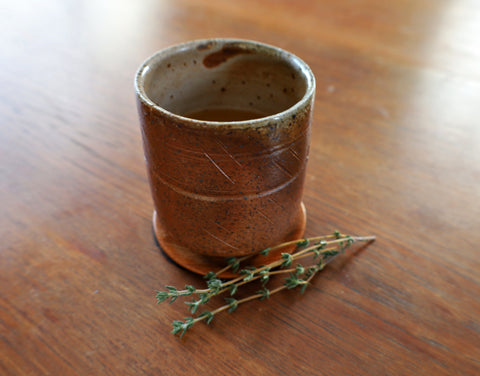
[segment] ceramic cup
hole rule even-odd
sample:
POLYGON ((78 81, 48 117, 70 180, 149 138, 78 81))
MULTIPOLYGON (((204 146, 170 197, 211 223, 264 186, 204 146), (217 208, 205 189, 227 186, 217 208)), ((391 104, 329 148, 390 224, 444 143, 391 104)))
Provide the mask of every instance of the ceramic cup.
POLYGON ((135 87, 146 161, 154 206, 153 224, 156 237, 163 251, 179 264, 195 272, 204 273, 223 263, 225 257, 250 255, 276 244, 300 238, 304 233, 306 217, 302 196, 308 152, 315 87, 314 77, 310 69, 301 59, 279 48, 252 41, 224 39, 194 41, 171 47, 154 54, 141 65, 135 77, 135 87))

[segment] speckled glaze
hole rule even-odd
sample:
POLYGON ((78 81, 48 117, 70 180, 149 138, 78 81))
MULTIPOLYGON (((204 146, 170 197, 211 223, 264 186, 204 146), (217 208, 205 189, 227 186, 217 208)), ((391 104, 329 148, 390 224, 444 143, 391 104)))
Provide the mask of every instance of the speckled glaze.
POLYGON ((305 210, 302 203, 302 195, 308 151, 315 85, 313 74, 305 63, 290 53, 274 47, 251 41, 224 39, 215 39, 190 42, 163 50, 146 60, 136 73, 135 86, 146 160, 154 204, 154 228, 157 239, 163 249, 173 260, 191 270, 202 273, 209 270, 220 258, 251 254, 273 245, 301 237, 305 227, 305 210), (184 116, 187 112, 210 107, 249 109, 265 113, 266 117, 245 121, 223 122, 194 120, 184 116))

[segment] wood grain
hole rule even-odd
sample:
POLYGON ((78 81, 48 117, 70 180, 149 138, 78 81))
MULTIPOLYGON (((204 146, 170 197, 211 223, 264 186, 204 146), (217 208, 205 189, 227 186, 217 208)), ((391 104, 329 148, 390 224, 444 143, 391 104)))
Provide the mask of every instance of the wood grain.
POLYGON ((100 1, 27 1, 4 4, 0 13, 0 203, 0 375, 217 375, 476 375, 480 373, 480 129, 477 122, 480 117, 480 5, 472 0, 445 1, 379 0, 297 1, 160 1, 126 2, 100 1), (170 334, 172 320, 187 316, 184 304, 155 306, 154 290, 166 285, 201 284, 202 279, 169 263, 156 246, 151 229, 152 208, 133 93, 133 76, 140 62, 157 50, 176 43, 207 37, 232 37, 258 40, 289 50, 308 62, 317 77, 317 90, 312 141, 304 199, 308 211, 307 236, 339 231, 359 235, 376 234, 378 242, 329 264, 303 296, 291 291, 273 296, 268 303, 254 302, 241 307, 232 315, 219 316, 210 326, 198 325, 181 340, 170 334))

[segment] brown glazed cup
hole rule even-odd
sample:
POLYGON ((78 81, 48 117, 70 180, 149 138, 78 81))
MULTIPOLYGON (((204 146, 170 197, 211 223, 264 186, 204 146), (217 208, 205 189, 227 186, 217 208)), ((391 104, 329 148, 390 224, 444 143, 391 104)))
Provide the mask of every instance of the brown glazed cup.
MULTIPOLYGON (((194 41, 171 47, 154 54, 143 63, 136 74, 135 85, 145 155, 154 206, 153 224, 156 237, 163 251, 177 263, 195 272, 205 273, 225 264, 225 257, 250 255, 279 243, 301 238, 305 228, 306 217, 302 196, 309 145, 310 129, 315 89, 315 78, 308 66, 297 57, 281 49, 253 41, 226 39, 194 41)), ((262 259, 253 262, 264 263, 268 260, 262 259)))

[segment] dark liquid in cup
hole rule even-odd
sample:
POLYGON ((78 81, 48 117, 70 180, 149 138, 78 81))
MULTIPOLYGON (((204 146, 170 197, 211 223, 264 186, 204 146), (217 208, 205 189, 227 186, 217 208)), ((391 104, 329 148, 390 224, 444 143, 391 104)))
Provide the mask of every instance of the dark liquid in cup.
POLYGON ((192 112, 185 115, 186 117, 198 120, 224 122, 249 120, 261 118, 267 116, 261 113, 249 110, 232 109, 218 108, 210 108, 206 109, 192 112))

